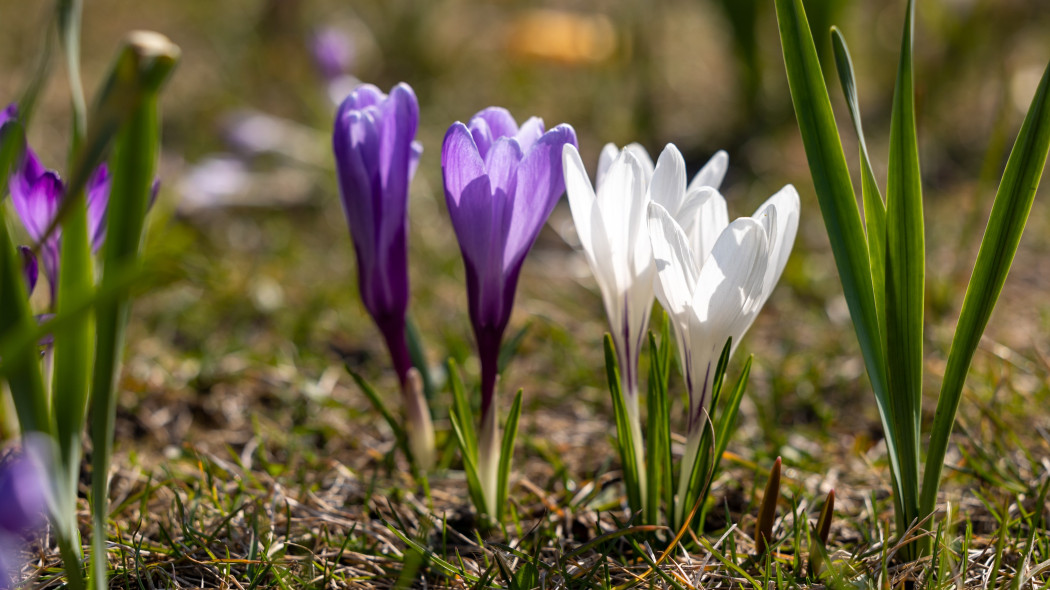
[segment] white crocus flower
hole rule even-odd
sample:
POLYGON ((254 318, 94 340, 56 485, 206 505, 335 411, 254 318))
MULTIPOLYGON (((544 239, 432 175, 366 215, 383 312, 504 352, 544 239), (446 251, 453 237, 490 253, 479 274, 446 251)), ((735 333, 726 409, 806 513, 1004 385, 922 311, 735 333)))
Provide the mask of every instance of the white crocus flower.
MULTIPOLYGON (((678 346, 680 363, 690 399, 687 446, 681 470, 682 480, 687 480, 695 462, 710 400, 717 362, 726 341, 731 338, 733 351, 768 298, 781 274, 791 250, 797 230, 800 204, 797 192, 789 185, 767 200, 752 217, 740 218, 729 224, 710 212, 725 211, 725 201, 717 191, 707 193, 699 209, 691 236, 658 201, 649 205, 649 231, 662 294, 661 302, 671 318, 678 346), (705 210, 711 218, 704 219, 705 210)), ((680 485, 679 497, 685 492, 680 485)))
POLYGON ((647 181, 652 174, 636 156, 637 150, 625 149, 609 160, 599 168, 597 193, 592 187, 576 147, 566 143, 563 149, 563 168, 568 198, 577 233, 601 292, 615 348, 622 381, 622 400, 626 410, 630 433, 618 433, 621 439, 629 435, 634 452, 640 499, 644 507, 646 500, 644 481, 644 450, 638 406, 638 360, 643 341, 647 332, 654 295, 655 269, 646 224, 646 214, 648 202, 647 181))

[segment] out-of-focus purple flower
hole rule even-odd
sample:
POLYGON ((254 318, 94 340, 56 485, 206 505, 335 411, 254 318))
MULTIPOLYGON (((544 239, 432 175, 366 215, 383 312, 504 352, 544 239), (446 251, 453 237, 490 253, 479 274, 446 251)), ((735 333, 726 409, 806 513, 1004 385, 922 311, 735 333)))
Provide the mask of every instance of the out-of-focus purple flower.
POLYGON ((9 456, 0 462, 0 588, 9 588, 14 576, 18 575, 23 564, 19 553, 25 546, 27 536, 42 526, 45 520, 46 500, 48 493, 46 480, 42 468, 28 456, 23 454, 9 456))
POLYGON ((533 116, 520 126, 505 108, 491 107, 478 113, 467 125, 456 121, 445 135, 442 154, 442 166, 447 204, 465 263, 470 316, 477 341, 482 371, 482 416, 487 414, 494 394, 500 343, 511 313, 517 282, 524 259, 565 188, 561 155, 564 144, 576 145, 576 136, 571 126, 562 124, 546 132, 543 121, 533 116))
POLYGON ((28 294, 31 295, 37 282, 39 273, 37 260, 33 254, 31 249, 25 246, 18 246, 18 249, 23 259, 23 268, 28 294))
POLYGON ((6 123, 11 120, 17 119, 18 115, 17 106, 16 104, 12 103, 0 111, 0 128, 6 123))
POLYGON ((316 66, 325 79, 331 81, 348 74, 353 66, 356 56, 356 51, 352 37, 343 30, 335 27, 323 27, 314 32, 310 41, 310 49, 316 66))
MULTIPOLYGON (((12 203, 19 218, 31 238, 40 244, 40 252, 45 272, 49 281, 53 304, 57 286, 61 238, 61 231, 57 227, 45 240, 45 234, 56 216, 64 191, 63 183, 55 171, 45 169, 33 151, 27 148, 20 164, 9 179, 9 189, 12 203)), ((110 177, 106 165, 102 164, 93 173, 86 184, 88 229, 92 242, 92 249, 97 252, 105 238, 105 223, 110 184, 110 177)))
POLYGON ((401 83, 391 89, 389 97, 373 85, 361 85, 343 101, 337 112, 333 136, 333 146, 340 192, 355 249, 358 269, 358 285, 363 303, 383 335, 401 384, 404 401, 416 460, 426 466, 433 454, 433 436, 429 412, 417 382, 410 374, 413 369, 406 340, 406 318, 409 294, 407 247, 408 201, 409 186, 423 148, 414 140, 419 120, 418 102, 412 89, 407 84, 401 83))

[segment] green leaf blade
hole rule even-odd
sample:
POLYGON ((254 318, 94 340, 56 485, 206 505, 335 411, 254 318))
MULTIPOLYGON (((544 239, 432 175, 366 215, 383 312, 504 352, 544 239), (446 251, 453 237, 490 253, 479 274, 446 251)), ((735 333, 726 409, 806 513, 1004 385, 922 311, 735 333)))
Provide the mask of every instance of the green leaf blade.
POLYGON ((898 530, 903 530, 918 514, 921 406, 923 370, 923 322, 925 259, 922 199, 915 111, 912 55, 914 3, 909 0, 905 22, 891 120, 886 209, 886 333, 889 395, 900 467, 900 485, 903 514, 898 515, 898 530))
MULTIPOLYGON (((791 95, 820 207, 853 323, 886 433, 889 453, 892 458, 896 455, 893 422, 887 391, 887 371, 883 340, 878 318, 867 243, 860 214, 813 39, 800 0, 775 0, 780 37, 791 95)), ((895 460, 891 459, 894 471, 899 470, 895 460)))
POLYGON ((1010 154, 992 209, 970 281, 967 288, 958 325, 953 339, 939 396, 929 445, 922 489, 921 508, 924 514, 932 511, 935 505, 944 459, 969 366, 1004 284, 1016 252, 1042 176, 1050 147, 1050 64, 1048 64, 1010 154))

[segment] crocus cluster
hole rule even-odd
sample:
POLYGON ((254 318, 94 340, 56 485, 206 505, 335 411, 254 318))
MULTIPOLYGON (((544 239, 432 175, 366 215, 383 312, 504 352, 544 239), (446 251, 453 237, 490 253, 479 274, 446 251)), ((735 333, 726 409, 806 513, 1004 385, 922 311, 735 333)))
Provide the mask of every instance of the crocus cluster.
MULTIPOLYGON (((464 417, 455 409, 453 421, 478 509, 499 520, 501 497, 507 476, 496 412, 500 351, 525 257, 555 205, 566 190, 579 237, 601 291, 620 368, 629 434, 639 472, 644 469, 638 402, 638 362, 654 299, 658 299, 670 316, 689 397, 687 454, 681 472, 691 471, 712 392, 715 366, 727 340, 735 348, 773 289, 790 252, 798 225, 799 197, 790 185, 772 197, 752 216, 729 222, 726 201, 718 191, 728 166, 728 155, 719 151, 687 184, 685 160, 673 145, 667 145, 656 164, 637 143, 620 150, 609 144, 602 150, 594 189, 580 159, 574 130, 564 123, 549 130, 534 116, 520 125, 506 109, 492 106, 448 128, 442 147, 441 162, 446 202, 465 265, 469 313, 480 361, 481 408, 478 431, 465 432, 464 417)), ((340 188, 355 247, 362 300, 384 336, 403 387, 409 423, 425 415, 427 436, 432 436, 425 404, 406 386, 413 370, 405 343, 405 320, 408 301, 407 246, 407 191, 421 151, 413 140, 420 115, 410 87, 400 83, 387 96, 371 85, 360 86, 344 100, 336 119, 334 146, 340 188)))
MULTIPOLYGON (((643 147, 633 143, 620 151, 610 144, 601 151, 595 190, 590 183, 577 150, 567 146, 563 153, 570 207, 581 244, 601 290, 623 381, 623 400, 630 432, 618 433, 634 447, 637 473, 644 472, 640 421, 638 415, 638 359, 655 295, 671 318, 689 397, 687 427, 689 446, 679 473, 690 474, 710 402, 717 361, 727 340, 735 348, 775 286, 790 253, 798 226, 799 198, 789 185, 768 200, 753 216, 729 223, 726 201, 718 191, 727 169, 728 156, 720 151, 687 184, 684 158, 673 144, 664 149, 655 166, 643 147)), ((646 490, 639 481, 641 500, 644 505, 646 490)))
POLYGON ((410 428, 407 432, 414 459, 423 467, 432 464, 434 450, 433 427, 417 369, 413 368, 406 337, 406 323, 409 295, 407 228, 409 187, 423 148, 414 140, 419 120, 418 102, 412 89, 406 83, 393 87, 388 97, 373 85, 362 85, 347 97, 338 109, 333 136, 333 147, 340 191, 356 254, 359 291, 365 307, 382 333, 401 385, 403 405, 410 428))

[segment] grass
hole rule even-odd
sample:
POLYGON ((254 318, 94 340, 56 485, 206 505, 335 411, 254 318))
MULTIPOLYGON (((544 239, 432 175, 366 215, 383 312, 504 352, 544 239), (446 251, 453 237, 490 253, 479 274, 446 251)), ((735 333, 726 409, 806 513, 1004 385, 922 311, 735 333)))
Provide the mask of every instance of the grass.
MULTIPOLYGON (((364 3, 358 14, 326 1, 283 20, 260 8, 241 19, 231 3, 192 9, 165 4, 156 14, 136 13, 123 2, 100 0, 85 11, 85 84, 92 88, 118 29, 149 25, 169 33, 183 46, 185 59, 167 102, 162 194, 151 216, 146 258, 160 262, 134 305, 118 405, 108 554, 113 588, 554 587, 895 587, 909 579, 933 588, 1047 588, 1050 547, 1045 497, 1050 447, 1050 255, 1050 207, 1044 182, 1001 303, 977 355, 949 452, 938 510, 932 521, 935 553, 916 567, 896 564, 888 461, 843 302, 830 294, 840 292, 790 110, 773 27, 758 49, 767 82, 753 120, 735 114, 731 47, 719 43, 717 11, 706 2, 674 3, 637 20, 645 51, 594 67, 514 61, 507 72, 492 72, 493 52, 397 46, 397 26, 410 3, 364 3), (661 560, 674 531, 640 529, 627 522, 601 354, 603 311, 583 260, 561 238, 569 211, 558 209, 525 266, 510 334, 529 324, 504 381, 507 391, 525 388, 507 531, 478 537, 460 462, 446 451, 444 468, 429 478, 429 494, 409 478, 392 436, 343 368, 345 362, 382 392, 397 391, 383 350, 354 292, 353 256, 329 172, 264 155, 249 162, 261 196, 297 196, 281 209, 231 208, 192 214, 178 211, 179 176, 201 155, 221 148, 218 120, 232 108, 255 107, 324 127, 331 116, 299 47, 306 30, 329 14, 370 28, 373 35, 359 74, 386 87, 399 79, 420 83, 426 148, 412 202, 413 312, 436 369, 452 356, 473 383, 477 373, 463 297, 463 272, 445 213, 436 156, 446 124, 495 102, 576 125, 588 168, 604 141, 643 140, 651 152, 672 140, 685 150, 692 170, 717 148, 728 147, 733 161, 726 189, 734 215, 746 213, 784 182, 795 182, 804 200, 798 244, 778 289, 742 344, 756 359, 722 475, 714 483, 705 536, 687 536, 661 560), (754 557, 752 533, 769 469, 777 455, 785 462, 769 560, 754 557), (805 568, 817 515, 829 488, 837 493, 823 580, 808 580, 805 568), (590 96, 593 88, 625 98, 611 105, 590 96), (660 105, 643 126, 633 108, 660 105), (695 67, 664 56, 703 55, 695 67), (646 84, 633 68, 649 65, 646 84)), ((983 164, 998 177, 1005 148, 983 153, 988 137, 1019 126, 1009 89, 1024 82, 1029 61, 1045 64, 1047 15, 1016 3, 978 2, 961 17, 932 2, 920 5, 916 72, 934 77, 920 89, 919 128, 932 153, 923 153, 928 237, 927 316, 931 326, 954 324, 966 278, 956 270, 972 261, 978 238, 959 227, 981 227, 991 190, 973 182, 983 164), (957 68, 941 67, 938 52, 966 55, 957 68)), ((877 30, 899 31, 899 22, 856 2, 841 21, 857 56, 886 55, 877 30)), ((47 89, 30 140, 58 163, 68 107, 63 88, 47 89)), ((877 102, 892 79, 893 63, 858 64, 870 130, 887 127, 888 105, 877 102)), ((13 74, 0 78, 0 97, 15 95, 29 29, 4 18, 0 62, 13 74)), ((57 552, 46 538, 27 547, 29 587, 58 588, 65 582, 57 552)), ((951 334, 926 333, 926 373, 939 379, 951 334)), ((446 385, 434 404, 437 430, 448 437, 446 385)), ((491 7, 474 18, 512 23, 511 11, 491 7)), ((867 137, 878 176, 885 137, 867 137)), ((421 11, 418 21, 441 29, 441 11, 421 11)), ((81 530, 88 530, 85 478, 79 501, 81 530)), ((635 22, 625 3, 613 23, 635 22)), ((935 406, 927 395, 921 416, 930 421, 935 406)))

